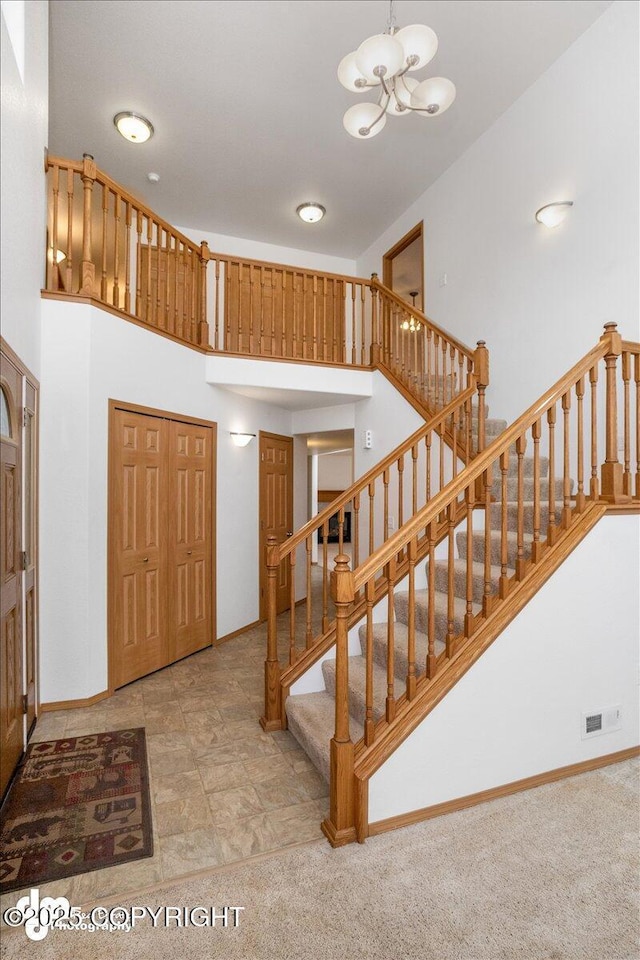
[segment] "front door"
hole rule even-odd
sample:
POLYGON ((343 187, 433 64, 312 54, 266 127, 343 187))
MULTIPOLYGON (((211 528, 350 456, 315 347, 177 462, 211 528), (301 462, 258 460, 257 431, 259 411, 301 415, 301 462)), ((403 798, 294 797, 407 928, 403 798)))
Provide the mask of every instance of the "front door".
POLYGON ((110 441, 110 498, 109 509, 110 557, 109 578, 110 686, 114 689, 166 666, 212 643, 214 626, 213 510, 215 425, 182 421, 160 411, 144 412, 113 404, 110 441))
MULTIPOLYGON (((261 597, 260 610, 262 619, 266 618, 266 578, 265 551, 268 534, 274 534, 279 544, 293 534, 293 438, 260 431, 260 584, 261 597)), ((284 561, 280 566, 277 579, 277 612, 279 613, 289 608, 291 587, 290 568, 288 561, 284 561)))
POLYGON ((0 388, 1 438, 1 483, 0 490, 2 506, 0 556, 0 795, 4 793, 24 748, 23 700, 23 646, 21 496, 22 376, 15 366, 3 355, 0 388))

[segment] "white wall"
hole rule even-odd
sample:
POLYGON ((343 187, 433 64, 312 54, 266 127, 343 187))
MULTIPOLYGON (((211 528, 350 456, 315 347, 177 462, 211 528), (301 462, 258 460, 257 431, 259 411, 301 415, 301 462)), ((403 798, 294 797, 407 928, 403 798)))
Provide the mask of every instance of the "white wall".
POLYGON ((598 340, 604 321, 616 320, 625 338, 638 340, 638 4, 616 1, 537 82, 358 259, 357 272, 365 276, 380 268, 382 254, 418 221, 425 219, 426 312, 436 321, 471 346, 485 338, 491 353, 491 384, 487 397, 493 416, 514 419, 598 340), (543 203, 571 198, 575 204, 565 223, 553 231, 534 223, 534 213, 543 203), (446 272, 448 283, 441 287, 438 280, 446 272))
POLYGON ((1 248, 2 271, 1 292, 2 335, 36 377, 40 376, 40 290, 44 284, 45 180, 43 163, 48 134, 48 3, 44 0, 33 0, 25 4, 24 83, 21 77, 3 15, 1 30, 1 69, 2 101, 1 148, 2 162, 0 166, 2 219, 1 248))
MULTIPOLYGON (((107 688, 106 627, 107 468, 108 400, 112 398, 212 420, 218 423, 217 552, 224 561, 217 564, 217 636, 222 636, 258 619, 258 445, 255 441, 243 449, 231 444, 230 429, 257 433, 260 429, 291 435, 291 412, 229 393, 205 382, 205 356, 98 309, 79 304, 42 301, 43 345, 41 455, 41 698, 43 702, 89 697, 107 688)), ((294 453, 297 474, 294 507, 297 522, 305 518, 307 500, 306 451, 303 444, 294 453)))
POLYGON ((371 822, 464 796, 544 772, 638 745, 640 738, 638 710, 640 570, 639 554, 640 516, 604 518, 454 688, 371 779, 369 805, 371 822), (581 713, 621 705, 623 721, 621 731, 581 740, 581 713))
POLYGON ((318 455, 318 488, 322 490, 345 490, 353 484, 353 452, 346 453, 330 453, 318 455))

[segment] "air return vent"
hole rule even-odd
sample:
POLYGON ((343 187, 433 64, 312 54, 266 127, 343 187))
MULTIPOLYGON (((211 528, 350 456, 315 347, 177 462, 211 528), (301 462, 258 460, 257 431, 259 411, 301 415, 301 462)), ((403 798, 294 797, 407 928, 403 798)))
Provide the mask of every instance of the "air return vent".
POLYGON ((595 711, 590 711, 582 714, 582 739, 587 739, 599 735, 613 732, 621 728, 621 708, 618 704, 617 706, 612 707, 595 711))

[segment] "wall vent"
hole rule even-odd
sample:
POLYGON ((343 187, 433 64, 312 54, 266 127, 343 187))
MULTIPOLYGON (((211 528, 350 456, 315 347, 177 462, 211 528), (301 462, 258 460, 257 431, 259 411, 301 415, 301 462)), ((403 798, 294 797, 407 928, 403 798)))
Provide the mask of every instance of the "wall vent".
POLYGON ((621 729, 622 720, 621 715, 621 707, 618 705, 613 707, 586 712, 582 714, 582 739, 586 739, 595 736, 616 731, 621 729))

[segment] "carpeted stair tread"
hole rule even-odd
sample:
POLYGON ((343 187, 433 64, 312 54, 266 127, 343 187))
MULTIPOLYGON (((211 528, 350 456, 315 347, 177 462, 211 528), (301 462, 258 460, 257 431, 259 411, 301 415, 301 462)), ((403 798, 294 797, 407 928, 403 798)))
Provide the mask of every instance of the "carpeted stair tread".
MULTIPOLYGON (((434 597, 435 619, 435 636, 443 641, 446 636, 448 627, 448 599, 446 594, 442 592, 436 592, 434 597)), ((415 623, 417 631, 426 634, 428 627, 428 590, 415 590, 415 623)), ((405 593, 396 593, 394 597, 395 603, 396 622, 408 623, 409 592, 405 593)), ((466 610, 466 602, 461 598, 455 597, 454 602, 454 633, 462 632, 466 610)))
MULTIPOLYGON (((396 688, 399 680, 401 687, 401 693, 405 688, 405 682, 408 671, 408 628, 406 624, 397 620, 394 623, 394 671, 396 679, 396 688)), ((386 679, 387 647, 387 622, 373 624, 373 640, 374 660, 383 671, 386 679)), ((416 627, 415 638, 416 662, 416 676, 424 673, 425 669, 428 641, 425 633, 416 627)), ((445 648, 444 640, 438 639, 436 628, 435 652, 438 656, 445 648)), ((361 627, 359 633, 361 643, 364 647, 366 632, 366 627, 361 627)))
MULTIPOLYGON (((480 530, 472 535, 472 556, 475 561, 482 563, 484 559, 485 539, 485 530, 480 530)), ((509 531, 506 538, 507 546, 507 565, 514 569, 518 552, 518 539, 516 533, 509 531)), ((490 536, 491 564, 498 565, 501 561, 501 532, 492 530, 490 536)), ((467 554, 467 532, 461 532, 456 535, 456 540, 460 557, 466 560, 467 554)), ((531 555, 531 545, 533 541, 533 535, 525 532, 523 536, 523 557, 527 560, 531 555)))
MULTIPOLYGON (((466 586, 467 564, 466 559, 455 559, 453 563, 454 581, 454 593, 456 597, 466 599, 466 586)), ((484 595, 484 562, 474 562, 472 564, 473 599, 475 603, 481 603, 484 595)), ((448 589, 448 562, 444 560, 435 560, 435 585, 438 592, 446 593, 448 589)), ((493 585, 492 593, 496 592, 502 568, 498 565, 492 565, 490 569, 491 575, 491 581, 493 585)), ((508 571, 510 576, 515 568, 508 571)))
MULTIPOLYGON (((287 698, 285 705, 288 724, 288 728, 324 779, 329 782, 329 745, 335 729, 335 703, 333 697, 325 691, 294 695, 287 698)), ((351 738, 355 742, 362 738, 364 732, 361 724, 352 719, 351 724, 351 738)))
MULTIPOLYGON (((524 532, 533 534, 534 526, 534 501, 523 501, 523 516, 524 532)), ((518 503, 513 501, 507 501, 507 528, 512 531, 517 530, 518 510, 518 503)), ((491 526, 494 531, 500 531, 502 519, 502 503, 492 503, 490 510, 491 526)), ((548 503, 540 502, 540 530, 542 534, 546 534, 549 518, 549 510, 548 503)), ((557 524, 561 521, 562 506, 556 505, 554 513, 557 524)))
MULTIPOLYGON (((528 473, 528 462, 525 458, 524 465, 525 469, 523 473, 523 500, 532 503, 534 495, 534 485, 532 472, 528 473)), ((513 502, 517 500, 518 492, 518 481, 517 472, 510 472, 507 477, 507 501, 513 502)), ((502 480, 499 470, 495 468, 493 480, 490 488, 492 496, 497 502, 502 500, 502 480)), ((540 481, 540 494, 541 502, 548 501, 549 493, 549 480, 543 477, 540 481)), ((562 501, 563 493, 563 479, 555 479, 555 498, 556 504, 562 501)), ((510 463, 510 471, 515 468, 510 463)))
MULTIPOLYGON (((349 660, 349 696, 350 716, 359 724, 364 725, 366 710, 366 660, 364 656, 351 656, 349 660)), ((386 669, 379 664, 374 657, 373 668, 373 682, 374 698, 373 707, 374 721, 385 715, 387 686, 386 669)), ((335 682, 336 660, 325 660, 322 666, 327 692, 333 699, 335 695, 335 682)), ((405 688, 400 679, 396 677, 395 682, 395 697, 401 696, 405 688)))

